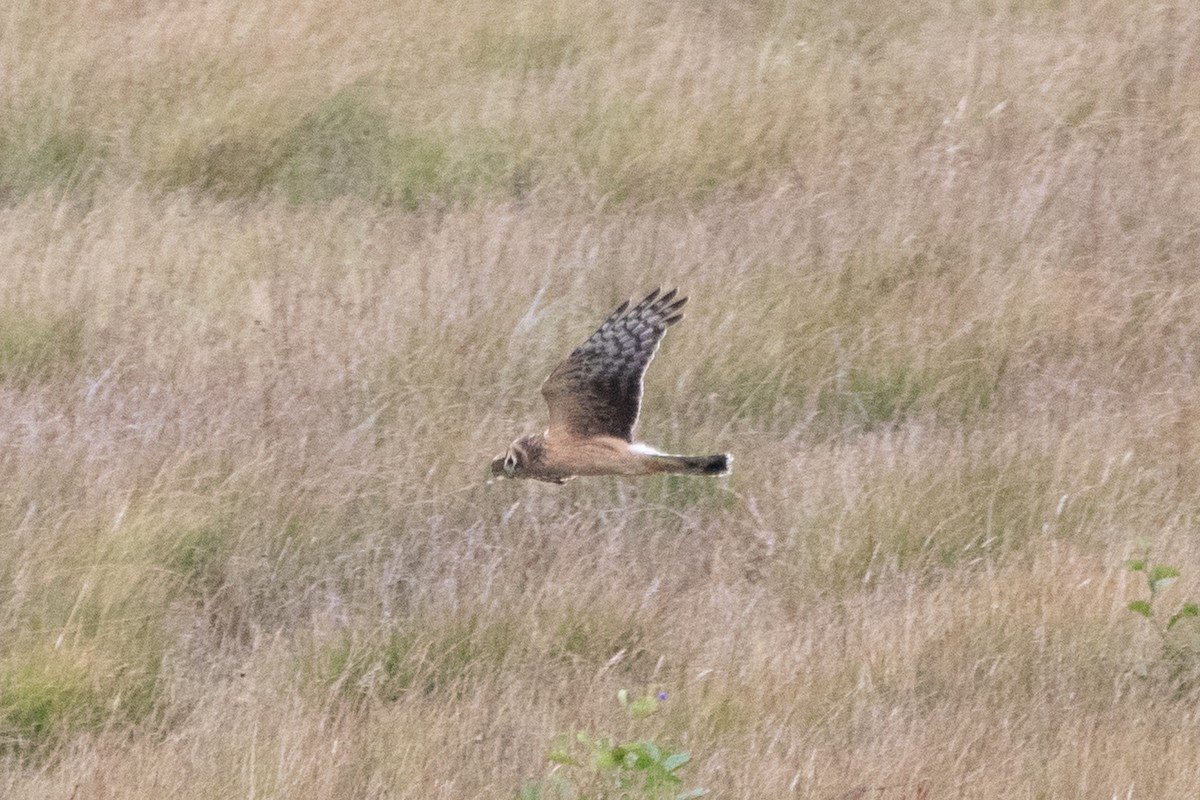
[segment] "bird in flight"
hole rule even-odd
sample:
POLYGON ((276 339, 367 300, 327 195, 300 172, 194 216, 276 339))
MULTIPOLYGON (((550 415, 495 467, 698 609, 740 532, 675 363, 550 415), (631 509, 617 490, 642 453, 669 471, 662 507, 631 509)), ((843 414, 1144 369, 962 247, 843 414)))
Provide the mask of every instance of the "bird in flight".
POLYGON ((504 478, 530 478, 561 485, 574 476, 619 475, 645 475, 663 473, 716 476, 729 473, 730 454, 691 456, 664 454, 632 438, 639 414, 643 390, 643 376, 668 327, 680 321, 687 297, 676 299, 676 289, 660 295, 657 288, 630 310, 628 300, 620 305, 590 337, 553 370, 540 389, 549 408, 549 426, 544 433, 520 437, 491 463, 491 474, 504 478))

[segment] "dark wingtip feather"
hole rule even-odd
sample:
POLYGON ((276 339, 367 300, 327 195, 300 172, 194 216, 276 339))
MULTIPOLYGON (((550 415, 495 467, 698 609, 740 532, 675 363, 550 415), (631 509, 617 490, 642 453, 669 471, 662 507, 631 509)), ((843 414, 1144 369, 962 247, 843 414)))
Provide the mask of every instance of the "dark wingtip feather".
POLYGON ((733 458, 728 454, 721 454, 710 457, 708 462, 703 469, 703 473, 711 475, 720 475, 727 474, 730 470, 730 464, 733 458))
MULTIPOLYGON (((665 325, 673 324, 681 319, 683 314, 676 314, 688 301, 688 297, 677 297, 679 288, 673 288, 664 294, 660 295, 661 287, 656 287, 630 311, 630 314, 648 309, 663 317, 665 325)), ((619 317, 629 309, 630 301, 626 300, 610 315, 610 319, 619 317)))

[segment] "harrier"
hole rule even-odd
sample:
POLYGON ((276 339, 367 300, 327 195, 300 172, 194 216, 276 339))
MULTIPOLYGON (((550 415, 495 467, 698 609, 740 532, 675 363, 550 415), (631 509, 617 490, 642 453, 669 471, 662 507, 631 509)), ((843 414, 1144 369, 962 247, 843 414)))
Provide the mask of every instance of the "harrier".
POLYGON ((665 454, 632 439, 638 418, 643 390, 643 376, 668 327, 680 320, 687 297, 676 299, 676 290, 660 295, 657 288, 629 311, 629 300, 621 304, 596 331, 550 374, 541 389, 549 409, 549 428, 543 433, 521 437, 491 463, 492 475, 513 478, 529 478, 560 484, 575 476, 675 473, 712 476, 728 474, 731 455, 687 456, 665 454))

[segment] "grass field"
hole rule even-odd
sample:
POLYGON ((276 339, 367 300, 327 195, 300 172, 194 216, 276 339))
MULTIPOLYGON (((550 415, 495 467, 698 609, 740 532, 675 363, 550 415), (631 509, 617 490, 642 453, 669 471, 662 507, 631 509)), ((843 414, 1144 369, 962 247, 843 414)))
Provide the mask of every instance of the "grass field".
POLYGON ((1200 625, 1187 616, 1164 635, 1165 616, 1200 594, 1200 8, 1189 2, 1030 0, 759 2, 345 2, 16 0, 0 12, 0 798, 482 798, 551 797, 571 768, 546 761, 557 736, 587 729, 691 752, 682 785, 721 798, 1197 798, 1200 787, 1200 625), (544 420, 539 381, 623 298, 678 284, 693 299, 650 370, 640 436, 666 451, 734 453, 731 477, 484 484, 487 461, 544 420), (1152 621, 1127 609, 1149 590, 1125 564, 1143 540, 1181 575, 1156 595, 1152 621), (656 715, 632 721, 615 701, 618 690, 668 696, 656 715))

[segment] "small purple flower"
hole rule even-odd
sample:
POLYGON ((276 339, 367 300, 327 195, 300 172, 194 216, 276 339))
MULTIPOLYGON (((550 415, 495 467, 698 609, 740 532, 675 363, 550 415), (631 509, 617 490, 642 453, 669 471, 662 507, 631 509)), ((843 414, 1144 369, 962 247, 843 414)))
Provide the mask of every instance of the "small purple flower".
POLYGON ((666 701, 668 697, 668 693, 664 691, 657 694, 657 699, 660 701, 666 701))

